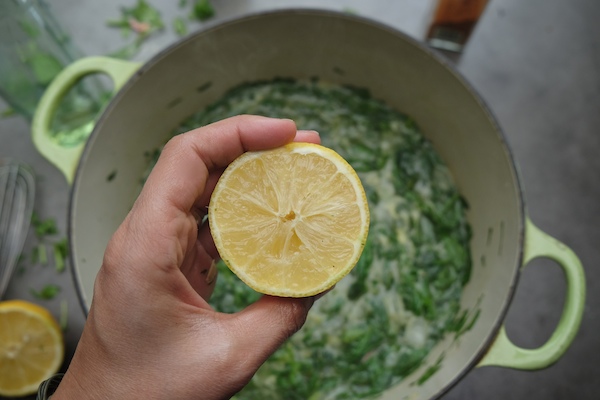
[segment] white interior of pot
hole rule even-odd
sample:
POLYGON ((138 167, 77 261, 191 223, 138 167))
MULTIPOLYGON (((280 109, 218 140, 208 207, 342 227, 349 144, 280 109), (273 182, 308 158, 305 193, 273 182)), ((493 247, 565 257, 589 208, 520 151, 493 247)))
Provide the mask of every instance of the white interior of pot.
POLYGON ((473 273, 462 299, 463 308, 481 312, 472 329, 457 339, 449 337, 437 346, 420 369, 385 394, 384 398, 431 398, 456 378, 475 358, 493 336, 511 295, 520 260, 523 217, 517 180, 508 154, 496 127, 474 94, 446 67, 421 48, 395 31, 346 15, 306 11, 266 14, 224 24, 190 38, 156 58, 118 96, 97 127, 85 152, 75 184, 72 212, 72 240, 74 260, 84 297, 89 306, 95 276, 101 264, 106 243, 125 216, 139 191, 139 181, 147 165, 144 153, 162 145, 179 122, 221 96, 228 89, 243 82, 279 76, 305 78, 317 76, 323 80, 368 88, 373 95, 414 118, 450 168, 460 190, 470 205, 468 217, 473 229, 472 251, 473 273), (414 383, 441 354, 445 354, 440 369, 421 385, 414 383), (113 180, 106 179, 116 170, 113 180))

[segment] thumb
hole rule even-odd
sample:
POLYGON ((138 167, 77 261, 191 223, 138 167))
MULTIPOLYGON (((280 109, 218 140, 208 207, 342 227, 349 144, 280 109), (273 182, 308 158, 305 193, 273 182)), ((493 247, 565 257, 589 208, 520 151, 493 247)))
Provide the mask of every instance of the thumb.
POLYGON ((242 349, 246 349, 247 362, 257 368, 265 362, 284 342, 304 325, 309 311, 317 297, 295 298, 287 298, 264 295, 257 301, 236 315, 238 325, 235 333, 239 336, 235 339, 242 349))

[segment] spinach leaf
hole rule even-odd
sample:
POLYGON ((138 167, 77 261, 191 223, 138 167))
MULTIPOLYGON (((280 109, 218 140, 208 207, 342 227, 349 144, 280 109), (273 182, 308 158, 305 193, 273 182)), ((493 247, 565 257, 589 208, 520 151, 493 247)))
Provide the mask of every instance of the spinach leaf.
POLYGON ((205 21, 213 17, 215 13, 215 11, 210 0, 196 0, 194 3, 192 12, 191 17, 196 19, 200 21, 205 21))
POLYGON ((184 36, 187 34, 188 30, 187 25, 184 19, 180 17, 176 17, 173 21, 173 29, 178 36, 184 36))
POLYGON ((37 291, 33 289, 29 290, 31 294, 38 299, 45 300, 50 300, 54 298, 61 290, 59 286, 51 284, 47 284, 49 285, 44 286, 41 290, 37 291))
POLYGON ((133 32, 143 38, 147 37, 151 34, 164 28, 164 23, 159 11, 145 0, 137 0, 136 4, 131 7, 121 7, 121 15, 120 19, 111 20, 107 21, 107 26, 121 29, 122 35, 127 37, 133 32))

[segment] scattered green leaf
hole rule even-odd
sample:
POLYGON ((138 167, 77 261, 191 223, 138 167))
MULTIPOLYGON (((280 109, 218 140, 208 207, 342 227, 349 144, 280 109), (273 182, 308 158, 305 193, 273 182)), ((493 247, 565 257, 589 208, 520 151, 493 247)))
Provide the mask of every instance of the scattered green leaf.
POLYGON ((7 118, 13 116, 17 114, 16 110, 14 108, 8 107, 9 108, 5 108, 0 114, 0 119, 7 118))
POLYGON ((466 332, 471 330, 478 319, 482 310, 478 309, 476 311, 469 322, 468 322, 464 328, 463 332, 466 332))
POLYGON ((108 183, 109 182, 113 181, 117 174, 117 170, 113 170, 107 177, 106 179, 108 183))
POLYGON ((47 235, 52 235, 58 232, 56 225, 55 219, 51 218, 44 220, 40 219, 36 212, 32 213, 32 218, 31 222, 37 236, 40 238, 47 235))
POLYGON ((211 0, 195 0, 193 7, 191 17, 200 21, 205 21, 211 18, 215 15, 215 11, 210 1, 211 0))
POLYGON ((121 59, 126 60, 133 58, 140 50, 142 41, 136 39, 135 41, 120 48, 111 53, 108 54, 109 57, 121 59))
POLYGON ((117 20, 110 20, 106 22, 109 27, 121 28, 123 36, 127 37, 130 32, 134 32, 141 37, 146 37, 155 32, 164 28, 164 24, 159 11, 148 3, 146 0, 138 0, 135 6, 129 8, 125 7, 121 7, 121 18, 117 20))
POLYGON ((184 36, 186 35, 188 31, 186 23, 184 19, 180 17, 176 17, 173 21, 173 28, 176 34, 180 36, 184 36))
POLYGON ((58 286, 53 284, 49 284, 45 286, 39 291, 37 291, 33 289, 30 290, 31 294, 36 298, 42 300, 50 300, 54 298, 61 290, 62 289, 58 286))
POLYGON ((178 2, 179 8, 185 8, 187 6, 188 2, 187 0, 179 0, 179 4, 178 2))
POLYGON ((46 244, 40 243, 32 249, 31 259, 33 264, 38 263, 44 265, 46 265, 48 261, 47 256, 47 250, 45 245, 46 244))
POLYGON ((16 274, 17 276, 21 276, 25 273, 26 269, 24 264, 25 264, 26 259, 26 255, 24 254, 20 254, 17 261, 17 265, 16 274))
POLYGON ((417 381, 416 384, 420 386, 424 383, 432 376, 441 368, 441 364, 444 358, 444 354, 442 354, 438 359, 435 364, 432 365, 428 368, 426 370, 417 381))
POLYGON ((201 85, 196 88, 197 92, 201 93, 207 90, 212 86, 212 82, 210 81, 207 82, 201 85))
POLYGON ((61 274, 65 269, 66 263, 65 261, 68 255, 68 243, 66 238, 54 244, 54 258, 56 271, 61 274))
POLYGON ((26 271, 26 269, 24 265, 18 265, 16 271, 16 275, 19 277, 23 276, 26 271))

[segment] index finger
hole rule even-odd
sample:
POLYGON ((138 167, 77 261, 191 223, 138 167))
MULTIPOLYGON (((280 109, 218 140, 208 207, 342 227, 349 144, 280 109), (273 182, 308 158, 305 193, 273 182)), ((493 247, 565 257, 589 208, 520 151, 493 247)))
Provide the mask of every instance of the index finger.
MULTIPOLYGON (((170 140, 165 146, 157 163, 147 181, 142 192, 151 192, 153 200, 167 203, 184 212, 190 211, 195 202, 204 190, 211 170, 225 167, 244 152, 269 149, 281 146, 292 141, 296 133, 296 124, 290 119, 278 119, 248 115, 243 115, 229 118, 177 136, 170 140)), ((161 210, 165 204, 157 205, 161 210)))

